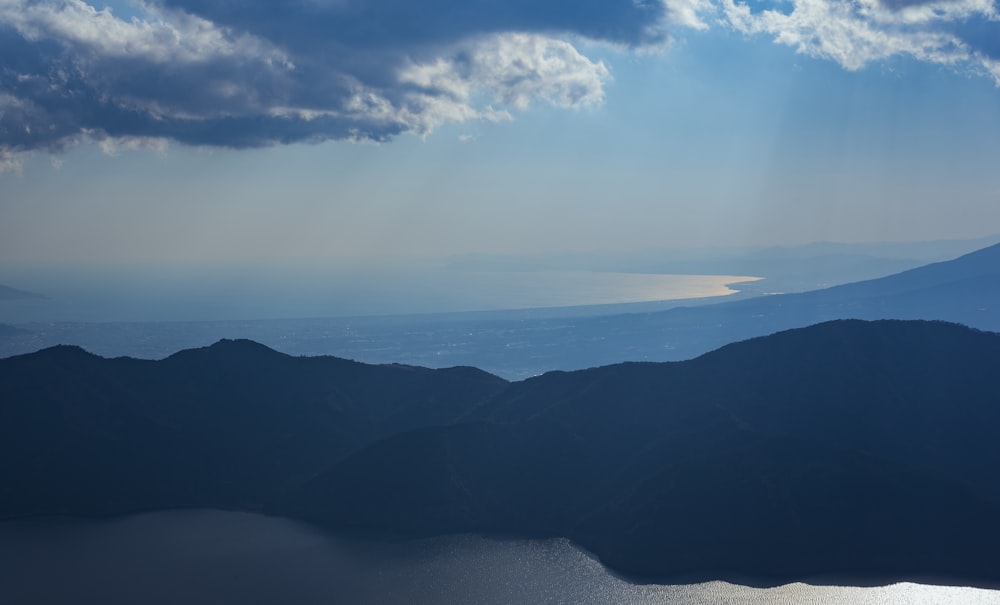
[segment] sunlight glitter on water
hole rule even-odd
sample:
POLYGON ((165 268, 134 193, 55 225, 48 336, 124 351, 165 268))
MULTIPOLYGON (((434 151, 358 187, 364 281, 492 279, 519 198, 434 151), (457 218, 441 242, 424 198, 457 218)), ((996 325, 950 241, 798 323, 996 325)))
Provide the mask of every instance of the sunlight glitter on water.
POLYGON ((479 311, 617 304, 727 296, 738 291, 740 283, 758 281, 759 277, 724 275, 686 275, 574 271, 512 271, 384 270, 357 274, 337 273, 282 276, 262 275, 249 278, 225 274, 146 282, 132 275, 95 277, 80 281, 62 280, 32 286, 50 297, 43 300, 14 301, 5 306, 5 323, 41 321, 174 321, 346 316, 479 311))
POLYGON ((541 603, 641 605, 658 603, 776 605, 1000 604, 1000 591, 961 587, 902 583, 871 587, 820 586, 796 583, 770 588, 758 588, 719 581, 673 585, 635 584, 612 574, 595 559, 565 539, 496 539, 466 534, 397 543, 346 539, 319 528, 285 519, 243 513, 184 509, 102 519, 37 518, 0 523, 0 603, 48 603, 54 605, 99 602, 108 605, 165 605, 174 603, 223 605, 352 603, 357 605, 477 603, 483 605, 541 603))

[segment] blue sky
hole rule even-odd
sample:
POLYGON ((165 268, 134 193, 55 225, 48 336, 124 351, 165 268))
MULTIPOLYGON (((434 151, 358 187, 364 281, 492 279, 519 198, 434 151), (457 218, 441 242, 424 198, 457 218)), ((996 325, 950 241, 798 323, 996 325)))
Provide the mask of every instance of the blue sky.
POLYGON ((1000 22, 995 1, 797 0, 776 3, 711 0, 507 1, 299 0, 295 2, 163 0, 90 5, 78 0, 0 0, 0 264, 7 267, 53 266, 350 263, 473 253, 539 253, 834 241, 914 240, 974 237, 1000 232, 1000 22))

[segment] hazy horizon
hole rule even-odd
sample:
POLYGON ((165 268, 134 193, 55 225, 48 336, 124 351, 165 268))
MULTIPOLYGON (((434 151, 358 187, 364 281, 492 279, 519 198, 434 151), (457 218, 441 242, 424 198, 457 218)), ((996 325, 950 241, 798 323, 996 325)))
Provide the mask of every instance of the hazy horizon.
POLYGON ((223 2, 12 0, 0 4, 0 39, 9 67, 0 77, 0 256, 6 267, 161 267, 166 281, 171 267, 292 265, 317 261, 337 266, 380 259, 389 265, 459 255, 621 254, 643 250, 794 245, 815 242, 925 241, 982 237, 1000 232, 1000 50, 995 1, 800 0, 751 6, 738 0, 666 0, 588 4, 527 3, 498 12, 493 4, 428 1, 405 10, 391 3, 342 1, 277 4, 256 0, 237 12, 223 2))
POLYGON ((16 323, 62 321, 203 321, 349 317, 503 311, 533 309, 572 310, 594 307, 590 313, 626 312, 638 303, 716 301, 737 294, 744 296, 802 291, 882 276, 932 262, 947 260, 1000 241, 1000 234, 984 238, 924 242, 818 243, 787 247, 708 247, 611 253, 453 255, 442 258, 395 260, 377 259, 288 261, 274 260, 260 262, 151 264, 121 262, 107 265, 66 264, 20 267, 0 262, 0 284, 43 296, 18 300, 0 300, 0 322, 16 323))

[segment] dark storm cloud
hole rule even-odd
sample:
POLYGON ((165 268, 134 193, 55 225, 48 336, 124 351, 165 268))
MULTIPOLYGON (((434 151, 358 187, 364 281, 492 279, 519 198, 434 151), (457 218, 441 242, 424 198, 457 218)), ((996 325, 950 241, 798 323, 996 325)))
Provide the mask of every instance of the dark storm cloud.
POLYGON ((167 139, 190 144, 239 148, 331 139, 386 139, 403 132, 425 133, 446 120, 505 119, 508 107, 520 108, 536 100, 569 107, 601 102, 607 69, 579 53, 564 37, 581 37, 632 46, 662 43, 667 12, 661 1, 606 0, 460 1, 346 0, 282 2, 255 0, 245 2, 166 0, 146 5, 141 19, 124 20, 79 0, 0 0, 0 165, 14 153, 35 150, 57 151, 81 141, 122 137, 167 139))
MULTIPOLYGON (((233 136, 233 123, 259 116, 262 110, 261 97, 265 96, 272 102, 279 100, 282 75, 254 62, 234 55, 180 65, 174 60, 155 60, 150 57, 103 55, 50 40, 30 41, 8 27, 0 29, 0 52, 11 59, 0 68, 0 142, 11 152, 37 149, 58 150, 77 141, 81 136, 142 137, 164 137, 190 143, 247 146, 287 140, 288 134, 276 132, 276 127, 261 128, 259 132, 233 136)), ((278 122, 288 125, 295 121, 284 119, 278 122)), ((290 131, 302 131, 291 124, 290 131)))
POLYGON ((59 151, 84 140, 128 139, 139 145, 142 139, 236 148, 333 139, 386 140, 400 133, 426 133, 445 122, 508 119, 513 111, 540 102, 566 108, 601 103, 609 73, 605 66, 581 54, 575 45, 582 38, 636 49, 664 44, 671 27, 708 28, 708 23, 720 23, 748 34, 763 34, 812 56, 834 60, 849 70, 897 55, 950 66, 969 65, 1000 83, 1000 21, 995 0, 791 0, 760 5, 737 0, 158 0, 141 5, 137 18, 125 20, 80 0, 0 0, 0 170, 11 168, 18 152, 59 151))
POLYGON ((272 2, 257 0, 236 3, 223 0, 160 0, 160 5, 175 7, 217 23, 238 28, 291 47, 304 47, 312 50, 317 46, 338 45, 354 48, 396 49, 407 50, 429 45, 447 44, 470 35, 512 31, 573 33, 595 39, 613 41, 628 45, 640 45, 655 41, 663 35, 656 27, 665 14, 665 6, 657 0, 463 0, 397 0, 272 2))

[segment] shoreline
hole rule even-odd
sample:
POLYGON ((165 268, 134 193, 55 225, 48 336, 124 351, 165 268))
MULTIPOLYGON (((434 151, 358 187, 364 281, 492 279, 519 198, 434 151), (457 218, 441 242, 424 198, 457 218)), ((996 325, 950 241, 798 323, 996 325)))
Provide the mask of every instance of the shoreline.
POLYGON ((758 575, 731 571, 699 572, 650 576, 631 575, 607 564, 599 555, 566 536, 475 532, 436 534, 410 534, 366 528, 336 527, 262 509, 211 507, 199 506, 174 506, 170 507, 142 508, 117 511, 81 513, 32 512, 0 516, 0 526, 22 522, 43 521, 94 521, 120 519, 160 513, 181 512, 210 512, 233 513, 277 519, 299 524, 339 539, 368 544, 402 545, 449 538, 472 537, 490 541, 507 542, 565 540, 572 548, 598 564, 610 575, 626 583, 638 586, 690 586, 720 582, 736 586, 766 590, 797 584, 816 587, 877 588, 901 584, 911 584, 924 586, 966 588, 995 591, 1000 595, 1000 580, 920 572, 909 574, 898 572, 838 572, 782 576, 758 575))
POLYGON ((172 299, 147 297, 141 290, 130 290, 98 296, 70 292, 40 301, 6 301, 4 323, 14 326, 59 323, 213 323, 223 321, 252 322, 291 319, 321 319, 358 320, 364 318, 398 318, 458 314, 538 312, 633 305, 673 303, 679 305, 691 301, 711 299, 722 300, 741 293, 735 286, 764 280, 767 276, 718 274, 585 271, 489 271, 476 273, 442 272, 426 275, 427 283, 398 283, 390 281, 380 286, 365 284, 328 291, 303 291, 295 300, 304 301, 297 304, 270 302, 262 293, 260 304, 242 308, 234 316, 231 301, 199 295, 197 290, 176 290, 172 299), (346 293, 350 293, 353 304, 342 304, 346 293))

